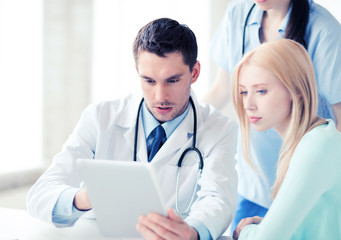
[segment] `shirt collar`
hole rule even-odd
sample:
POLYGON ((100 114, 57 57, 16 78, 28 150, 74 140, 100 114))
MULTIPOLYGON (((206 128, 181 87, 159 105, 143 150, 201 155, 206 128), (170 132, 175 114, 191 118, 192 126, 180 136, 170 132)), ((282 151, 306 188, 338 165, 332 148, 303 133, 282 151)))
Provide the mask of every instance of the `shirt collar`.
MULTIPOLYGON (((147 139, 150 134, 156 126, 160 125, 160 124, 157 119, 153 116, 147 108, 145 104, 145 102, 143 102, 141 113, 142 121, 145 135, 146 139, 147 139)), ((170 121, 161 124, 164 129, 165 130, 167 139, 169 138, 174 131, 187 115, 189 111, 189 103, 186 109, 181 115, 170 121)))
POLYGON ((288 11, 281 24, 278 30, 278 31, 282 38, 284 37, 285 31, 287 28, 288 23, 289 19, 292 9, 292 3, 288 11))
POLYGON ((264 11, 258 8, 257 5, 253 8, 253 9, 249 17, 249 19, 246 25, 247 26, 254 25, 256 25, 254 24, 259 25, 260 28, 262 22, 263 14, 264 11))
MULTIPOLYGON (((257 5, 256 5, 253 10, 249 18, 247 25, 248 26, 257 24, 259 27, 261 26, 263 17, 264 11, 257 7, 257 5)), ((279 28, 278 31, 282 38, 283 36, 284 38, 285 30, 287 27, 287 26, 292 9, 292 5, 291 5, 279 28)))

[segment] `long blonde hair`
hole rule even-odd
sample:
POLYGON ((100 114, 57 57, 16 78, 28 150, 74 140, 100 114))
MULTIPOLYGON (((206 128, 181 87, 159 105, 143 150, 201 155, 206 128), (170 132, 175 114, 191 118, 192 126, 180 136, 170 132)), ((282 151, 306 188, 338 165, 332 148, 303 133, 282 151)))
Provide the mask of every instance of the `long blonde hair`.
POLYGON ((274 74, 280 80, 290 93, 292 98, 292 106, 290 122, 287 131, 284 136, 279 159, 277 165, 277 176, 273 188, 273 199, 277 194, 287 172, 291 158, 298 143, 305 134, 313 128, 325 122, 326 121, 317 117, 318 97, 316 84, 313 66, 310 58, 304 47, 294 41, 287 39, 281 39, 272 42, 264 43, 244 57, 234 70, 232 81, 232 91, 233 103, 240 121, 242 143, 243 147, 243 155, 245 159, 254 169, 255 167, 249 157, 250 135, 250 124, 243 105, 243 101, 240 94, 239 83, 240 74, 241 70, 251 64, 267 70, 274 74))

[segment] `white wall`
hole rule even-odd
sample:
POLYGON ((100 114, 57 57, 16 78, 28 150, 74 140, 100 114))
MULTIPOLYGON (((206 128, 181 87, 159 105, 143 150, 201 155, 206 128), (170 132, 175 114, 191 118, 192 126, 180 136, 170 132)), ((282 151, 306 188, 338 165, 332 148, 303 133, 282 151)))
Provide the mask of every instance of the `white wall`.
POLYGON ((201 63, 202 69, 199 79, 193 86, 198 95, 202 94, 207 90, 209 74, 209 48, 208 48, 210 37, 210 1, 204 0, 143 0, 145 1, 135 0, 116 1, 108 0, 94 0, 94 37, 92 101, 97 102, 103 100, 112 99, 123 96, 131 92, 138 92, 140 88, 132 53, 132 45, 138 31, 142 27, 149 22, 157 18, 164 17, 169 17, 189 26, 196 34, 199 50, 198 59, 201 63))
POLYGON ((314 1, 324 7, 334 15, 337 20, 341 23, 341 1, 339 0, 316 0, 314 1))
POLYGON ((90 103, 91 95, 91 74, 92 70, 91 61, 92 56, 93 18, 93 0, 44 0, 44 32, 43 36, 44 42, 43 54, 44 58, 43 85, 43 157, 45 164, 49 165, 54 155, 61 151, 62 146, 72 131, 80 117, 82 110, 90 103))

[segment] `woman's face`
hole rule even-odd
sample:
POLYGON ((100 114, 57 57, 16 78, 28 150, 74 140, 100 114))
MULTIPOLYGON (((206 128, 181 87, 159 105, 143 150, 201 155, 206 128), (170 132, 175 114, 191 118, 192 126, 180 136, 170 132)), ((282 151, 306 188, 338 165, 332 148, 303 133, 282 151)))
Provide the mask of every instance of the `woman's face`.
POLYGON ((254 2, 261 10, 266 11, 274 9, 288 9, 290 5, 291 1, 292 0, 254 0, 254 2))
POLYGON ((243 106, 251 124, 256 131, 264 131, 273 128, 283 137, 288 127, 291 118, 292 100, 290 93, 280 80, 268 70, 261 68, 252 64, 249 64, 242 67, 239 78, 239 91, 242 97, 243 106))

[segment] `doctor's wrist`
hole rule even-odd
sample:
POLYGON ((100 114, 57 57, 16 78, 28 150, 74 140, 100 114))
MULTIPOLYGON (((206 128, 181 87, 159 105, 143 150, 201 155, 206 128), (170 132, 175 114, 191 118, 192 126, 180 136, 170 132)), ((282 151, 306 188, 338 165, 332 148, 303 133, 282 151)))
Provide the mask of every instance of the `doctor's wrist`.
POLYGON ((200 238, 199 234, 195 228, 194 227, 190 227, 192 228, 192 235, 191 240, 200 240, 200 238))
POLYGON ((93 208, 88 197, 88 195, 86 189, 81 189, 81 190, 77 192, 74 198, 73 203, 74 206, 77 210, 82 211, 87 211, 93 208))

